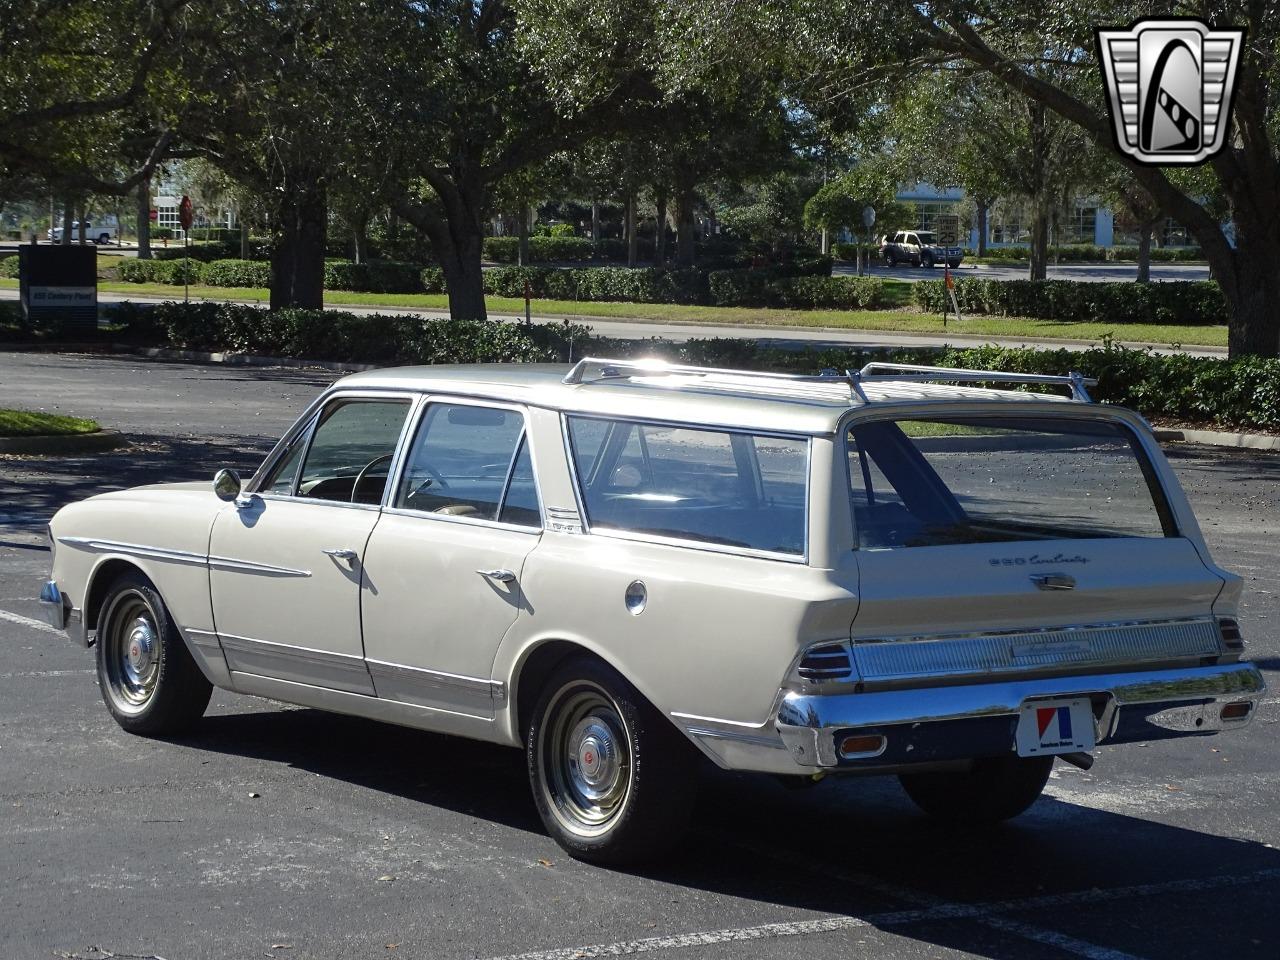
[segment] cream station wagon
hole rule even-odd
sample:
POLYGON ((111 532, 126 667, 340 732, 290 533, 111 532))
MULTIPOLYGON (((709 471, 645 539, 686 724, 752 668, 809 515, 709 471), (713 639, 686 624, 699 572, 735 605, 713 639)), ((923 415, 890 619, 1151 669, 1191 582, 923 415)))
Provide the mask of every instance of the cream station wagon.
POLYGON ((1087 768, 1097 745, 1209 734, 1248 723, 1264 687, 1234 619, 1242 581, 1213 564, 1189 506, 1145 421, 1126 409, 1091 403, 1082 376, 1049 377, 874 363, 859 371, 788 377, 642 361, 584 359, 570 370, 532 365, 442 366, 365 372, 338 381, 309 407, 248 482, 223 469, 212 483, 160 484, 101 495, 61 509, 52 520, 53 572, 40 597, 50 620, 95 653, 105 706, 124 729, 149 736, 174 733, 201 717, 213 687, 524 748, 535 802, 549 833, 575 857, 613 863, 651 856, 676 841, 689 813, 700 755, 723 768, 811 780, 833 774, 895 774, 921 809, 945 818, 993 821, 1019 815, 1041 794, 1055 758, 1087 768), (1068 387, 1070 397, 984 386, 993 382, 1068 387))

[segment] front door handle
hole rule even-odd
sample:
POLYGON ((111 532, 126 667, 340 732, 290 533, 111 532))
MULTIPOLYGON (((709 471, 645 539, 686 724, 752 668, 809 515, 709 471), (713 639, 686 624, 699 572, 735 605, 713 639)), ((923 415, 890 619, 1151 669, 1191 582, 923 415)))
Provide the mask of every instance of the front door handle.
POLYGON ((322 552, 335 559, 344 562, 353 569, 358 559, 358 555, 355 550, 340 548, 325 548, 322 552))
POLYGON ((515 574, 511 570, 505 569, 490 569, 492 570, 479 569, 476 572, 485 578, 504 583, 516 580, 515 574))

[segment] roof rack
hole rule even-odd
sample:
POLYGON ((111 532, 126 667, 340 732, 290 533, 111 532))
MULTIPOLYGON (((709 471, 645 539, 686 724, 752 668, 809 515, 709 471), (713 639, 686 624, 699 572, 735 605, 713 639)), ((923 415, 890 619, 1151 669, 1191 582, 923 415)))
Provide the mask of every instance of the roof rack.
POLYGON ((620 359, 587 357, 578 361, 563 379, 563 383, 573 385, 584 384, 588 368, 600 367, 599 379, 615 379, 638 375, 682 374, 709 378, 728 377, 803 383, 845 384, 850 392, 850 398, 866 403, 870 402, 862 387, 865 382, 981 382, 1048 385, 1062 385, 1070 387, 1073 401, 1092 402, 1086 387, 1096 385, 1098 381, 1074 371, 1066 375, 1045 375, 893 363, 877 361, 866 364, 861 370, 846 370, 842 373, 833 369, 825 369, 816 375, 789 374, 677 364, 656 358, 620 359))
POLYGON ((1020 384, 1063 385, 1071 387, 1072 399, 1085 403, 1093 402, 1086 388, 1098 384, 1097 378, 1087 377, 1074 370, 1065 375, 1046 375, 894 363, 875 361, 865 365, 858 373, 859 379, 864 382, 884 381, 913 382, 990 382, 1020 384))

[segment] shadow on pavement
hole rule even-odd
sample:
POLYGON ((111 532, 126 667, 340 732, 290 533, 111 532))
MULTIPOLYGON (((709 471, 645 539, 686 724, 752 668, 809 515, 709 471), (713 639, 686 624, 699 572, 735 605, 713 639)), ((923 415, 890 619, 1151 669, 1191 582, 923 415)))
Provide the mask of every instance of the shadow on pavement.
MULTIPOLYGON (((945 826, 918 815, 892 778, 829 780, 809 790, 787 790, 770 778, 707 770, 687 846, 671 861, 639 870, 638 875, 664 884, 827 915, 858 917, 895 935, 992 959, 1079 956, 1082 952, 1047 946, 1026 932, 1028 925, 1051 940, 1065 937, 1096 949, 1083 955, 1125 960, 1133 957, 1198 958, 1213 955, 1274 958, 1269 906, 1280 892, 1280 852, 1261 843, 1234 839, 1044 797, 1026 815, 1009 824, 981 830, 945 826), (989 909, 980 905, 1035 898, 1031 909, 989 909)), ((529 794, 522 753, 516 750, 306 709, 207 717, 185 747, 267 760, 535 834, 543 832, 529 794)), ((1151 785, 1155 807, 1163 800, 1160 783, 1151 785)))

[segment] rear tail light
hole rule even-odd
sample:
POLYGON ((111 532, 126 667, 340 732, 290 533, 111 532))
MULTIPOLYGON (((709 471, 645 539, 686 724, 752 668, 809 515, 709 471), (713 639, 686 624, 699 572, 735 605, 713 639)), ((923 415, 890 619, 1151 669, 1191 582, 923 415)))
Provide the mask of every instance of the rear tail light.
POLYGON ((838 745, 838 751, 840 756, 845 759, 853 759, 877 756, 884 751, 887 742, 885 737, 881 735, 866 735, 852 734, 842 738, 838 745))
POLYGON ((1221 719, 1224 721, 1234 721, 1246 719, 1251 713, 1253 706, 1252 702, 1248 701, 1240 701, 1227 704, 1221 709, 1221 719))
POLYGON ((1244 648, 1244 642, 1237 620, 1229 618, 1220 618, 1218 622, 1224 648, 1231 652, 1242 652, 1244 648))

